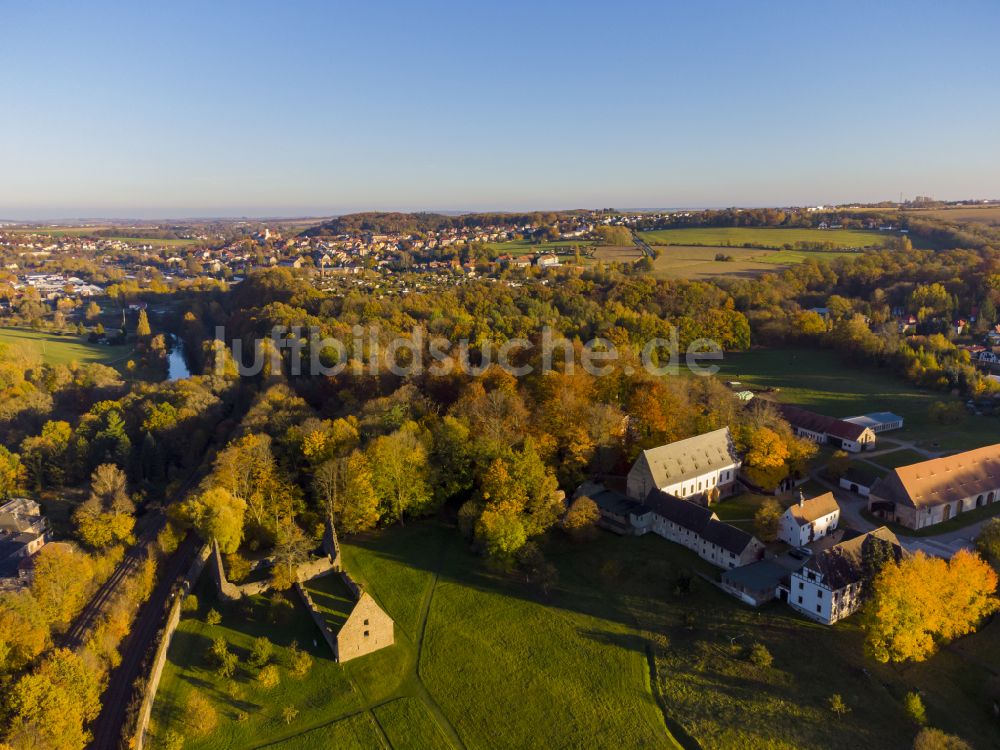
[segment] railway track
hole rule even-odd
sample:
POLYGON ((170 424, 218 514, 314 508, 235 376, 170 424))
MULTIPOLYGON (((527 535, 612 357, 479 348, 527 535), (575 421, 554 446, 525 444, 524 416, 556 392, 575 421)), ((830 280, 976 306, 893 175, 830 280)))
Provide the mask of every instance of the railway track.
POLYGON ((158 583, 149 599, 142 605, 129 633, 121 647, 122 660, 118 667, 111 672, 108 685, 103 695, 101 712, 91 727, 93 738, 88 747, 92 750, 117 750, 124 745, 122 730, 126 720, 135 683, 142 671, 149 649, 162 625, 175 591, 174 587, 178 579, 188 571, 197 553, 199 546, 197 535, 190 531, 178 548, 166 561, 158 583))

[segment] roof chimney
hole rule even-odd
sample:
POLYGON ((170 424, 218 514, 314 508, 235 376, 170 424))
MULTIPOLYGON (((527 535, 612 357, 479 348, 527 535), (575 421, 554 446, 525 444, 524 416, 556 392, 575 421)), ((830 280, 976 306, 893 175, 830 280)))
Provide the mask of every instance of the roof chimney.
POLYGON ((804 505, 805 499, 804 494, 802 489, 800 487, 799 492, 798 503, 799 507, 803 507, 804 505))

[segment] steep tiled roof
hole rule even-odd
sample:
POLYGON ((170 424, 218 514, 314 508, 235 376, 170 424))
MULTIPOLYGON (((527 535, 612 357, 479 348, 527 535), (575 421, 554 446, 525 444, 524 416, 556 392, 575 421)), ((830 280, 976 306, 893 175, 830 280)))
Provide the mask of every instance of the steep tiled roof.
POLYGON ((753 536, 716 518, 713 511, 689 501, 677 498, 654 488, 647 496, 644 503, 652 512, 696 534, 705 540, 735 554, 741 554, 753 540, 753 536))
POLYGON ((870 532, 853 537, 815 553, 805 565, 805 569, 818 572, 822 575, 824 584, 835 590, 850 584, 860 582, 863 577, 863 557, 865 548, 874 543, 870 540, 877 538, 890 543, 893 547, 893 553, 897 561, 904 553, 896 536, 887 527, 880 527, 870 532))
POLYGON ((872 487, 871 494, 878 498, 919 508, 943 504, 1000 489, 1000 443, 950 456, 930 460, 897 468, 881 479, 872 487))
POLYGON ((646 460, 654 484, 658 487, 662 487, 696 477, 707 472, 733 465, 738 459, 728 426, 714 431, 644 451, 640 460, 646 460))
POLYGON ((829 434, 842 439, 857 441, 865 431, 867 427, 813 412, 786 404, 778 403, 776 405, 784 418, 792 425, 812 432, 829 434))
POLYGON ((839 506, 831 491, 808 500, 803 500, 789 507, 788 511, 800 526, 809 523, 839 510, 839 506))

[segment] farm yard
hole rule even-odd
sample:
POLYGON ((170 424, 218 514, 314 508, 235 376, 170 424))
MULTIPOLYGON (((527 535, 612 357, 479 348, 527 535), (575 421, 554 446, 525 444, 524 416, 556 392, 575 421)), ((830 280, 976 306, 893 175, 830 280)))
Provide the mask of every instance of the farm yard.
POLYGON ((729 247, 741 247, 749 245, 753 247, 782 249, 788 246, 794 247, 799 243, 830 243, 834 248, 849 249, 883 246, 894 233, 857 230, 826 230, 811 228, 729 227, 690 227, 639 232, 640 237, 651 245, 667 245, 729 247))
POLYGON ((97 363, 112 366, 122 365, 132 353, 131 347, 122 346, 116 347, 91 344, 75 334, 59 335, 54 333, 15 328, 0 328, 0 344, 9 344, 23 346, 38 352, 46 364, 68 364, 75 361, 82 364, 97 363))
POLYGON ((715 570, 685 549, 654 536, 620 537, 605 532, 587 544, 552 538, 545 551, 558 570, 558 583, 549 597, 487 569, 449 526, 429 522, 388 529, 343 544, 346 565, 397 622, 397 645, 342 665, 334 663, 299 602, 290 607, 266 596, 242 604, 218 605, 204 579, 198 590, 200 609, 184 617, 173 642, 154 710, 154 746, 172 729, 186 737, 185 748, 393 748, 650 747, 856 747, 909 748, 916 730, 905 714, 901 698, 908 690, 921 689, 932 723, 987 747, 993 731, 982 686, 999 663, 968 663, 959 654, 975 640, 975 654, 1000 654, 1000 627, 991 626, 922 663, 899 670, 866 660, 856 618, 830 629, 805 621, 777 602, 758 611, 742 605, 694 574, 715 570), (261 634, 273 641, 280 680, 266 687, 245 663, 253 639, 261 634), (220 678, 206 661, 205 651, 218 636, 226 637, 242 663, 233 679, 220 678), (208 699, 218 718, 214 734, 200 737, 187 705, 193 692, 208 699), (290 668, 293 640, 315 659, 307 678, 295 677, 290 668), (771 667, 755 667, 746 658, 751 644, 764 644, 775 658, 771 667), (828 710, 829 696, 840 692, 852 713, 841 721, 828 710), (210 606, 222 612, 222 623, 210 626, 205 620, 210 606), (298 711, 289 722, 282 713, 288 705, 298 711))

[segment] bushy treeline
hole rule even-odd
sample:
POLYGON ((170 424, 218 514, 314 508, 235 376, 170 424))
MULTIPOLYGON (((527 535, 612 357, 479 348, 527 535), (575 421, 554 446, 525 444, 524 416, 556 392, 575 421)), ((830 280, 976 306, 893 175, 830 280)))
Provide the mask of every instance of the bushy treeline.
POLYGON ((972 364, 969 355, 955 344, 958 322, 965 320, 964 334, 986 333, 998 323, 997 304, 1000 300, 1000 252, 988 247, 977 250, 910 250, 906 252, 884 250, 822 263, 811 260, 782 273, 719 283, 733 296, 736 309, 747 316, 754 343, 767 345, 808 344, 836 348, 849 360, 888 366, 917 385, 978 395, 994 389, 989 380, 972 364))
POLYGON ((303 236, 329 236, 366 233, 387 234, 394 233, 407 234, 487 226, 526 225, 535 226, 550 225, 583 212, 579 211, 540 212, 506 213, 499 212, 452 215, 424 212, 411 213, 389 212, 367 212, 344 215, 303 231, 303 236))

